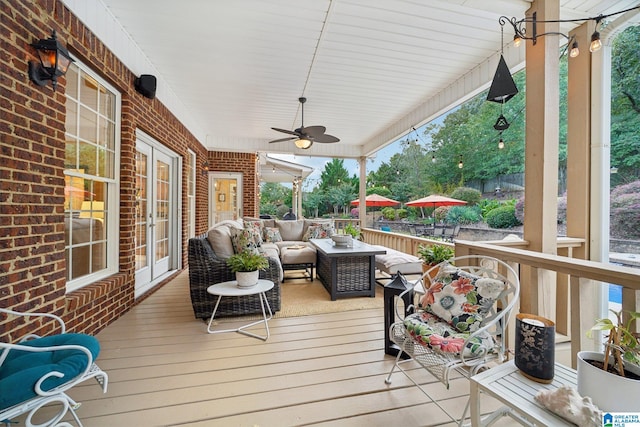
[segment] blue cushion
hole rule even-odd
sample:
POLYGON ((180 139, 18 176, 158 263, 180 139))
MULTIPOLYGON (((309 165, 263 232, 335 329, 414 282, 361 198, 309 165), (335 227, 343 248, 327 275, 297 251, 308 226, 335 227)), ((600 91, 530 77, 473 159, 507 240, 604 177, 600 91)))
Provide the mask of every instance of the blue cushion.
MULTIPOLYGON (((63 373, 63 378, 49 377, 42 385, 43 390, 49 390, 66 383, 73 379, 84 370, 87 364, 86 355, 78 350, 64 350, 33 353, 26 351, 11 350, 7 358, 0 368, 0 411, 30 399, 36 396, 35 387, 36 382, 43 376, 53 371, 63 373)), ((49 347, 63 345, 75 345, 82 346, 88 349, 95 360, 99 354, 100 348, 98 340, 91 335, 68 333, 39 338, 20 343, 22 345, 36 347, 49 347)))

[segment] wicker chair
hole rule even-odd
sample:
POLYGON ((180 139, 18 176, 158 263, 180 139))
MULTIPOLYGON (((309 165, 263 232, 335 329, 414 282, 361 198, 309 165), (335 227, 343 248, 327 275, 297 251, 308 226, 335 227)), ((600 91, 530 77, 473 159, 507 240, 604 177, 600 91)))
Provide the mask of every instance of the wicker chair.
MULTIPOLYGON (((213 284, 235 280, 235 274, 226 264, 226 259, 218 258, 207 238, 207 234, 188 239, 188 251, 190 294, 194 313, 196 318, 209 319, 214 308, 217 298, 207 292, 207 288, 213 284)), ((257 294, 248 296, 222 299, 216 313, 216 318, 226 316, 235 316, 262 313, 259 297, 257 294)), ((280 280, 280 266, 277 260, 269 258, 269 267, 265 270, 260 272, 260 278, 274 281, 274 288, 266 293, 266 297, 273 312, 279 311, 281 307, 280 280)))
MULTIPOLYGON (((404 363, 414 361, 433 375, 448 388, 450 373, 455 371, 468 378, 482 370, 489 368, 489 364, 503 362, 506 358, 506 329, 519 295, 519 282, 517 274, 509 265, 498 259, 482 256, 461 256, 435 266, 427 272, 397 299, 396 314, 401 320, 390 326, 390 339, 400 348, 395 363, 384 382, 390 385, 393 372, 397 369, 403 372, 423 393, 428 394, 411 376, 409 372, 401 367, 404 363), (414 305, 407 308, 417 308, 417 312, 405 317, 405 307, 401 307, 404 294, 414 291, 414 305)), ((469 407, 468 402, 460 421, 461 426, 469 407)))

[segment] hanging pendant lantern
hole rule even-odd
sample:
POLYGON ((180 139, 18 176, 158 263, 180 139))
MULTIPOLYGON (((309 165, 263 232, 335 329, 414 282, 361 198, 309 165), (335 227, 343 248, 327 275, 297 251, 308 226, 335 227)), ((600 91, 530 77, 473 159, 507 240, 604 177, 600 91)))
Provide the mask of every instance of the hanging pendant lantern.
POLYGON ((510 100, 514 96, 519 92, 504 59, 503 55, 501 55, 487 98, 488 101, 490 101, 503 104, 510 100))

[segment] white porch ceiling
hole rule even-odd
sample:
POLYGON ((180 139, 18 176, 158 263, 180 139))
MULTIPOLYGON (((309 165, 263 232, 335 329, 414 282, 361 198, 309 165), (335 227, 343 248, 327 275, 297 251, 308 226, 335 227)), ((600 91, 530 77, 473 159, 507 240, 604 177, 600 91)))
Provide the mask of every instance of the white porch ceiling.
MULTIPOLYGON (((159 80, 158 98, 170 108, 209 150, 284 153, 330 157, 351 157, 368 156, 405 133, 442 113, 462 98, 485 88, 493 76, 500 48, 499 16, 523 18, 530 5, 530 0, 300 0, 65 0, 66 4, 120 57, 135 74, 155 74, 159 80), (305 125, 325 125, 328 133, 339 137, 341 141, 335 144, 316 144, 309 150, 296 149, 291 141, 269 145, 268 141, 286 136, 269 128, 295 129, 302 123, 297 98, 305 95, 305 125)), ((562 19, 572 19, 614 12, 637 5, 639 0, 560 0, 562 19)), ((525 49, 508 47, 504 54, 510 67, 522 67, 525 49)), ((512 29, 505 26, 505 42, 513 37, 512 29)), ((573 25, 562 25, 561 30, 568 31, 573 25)))

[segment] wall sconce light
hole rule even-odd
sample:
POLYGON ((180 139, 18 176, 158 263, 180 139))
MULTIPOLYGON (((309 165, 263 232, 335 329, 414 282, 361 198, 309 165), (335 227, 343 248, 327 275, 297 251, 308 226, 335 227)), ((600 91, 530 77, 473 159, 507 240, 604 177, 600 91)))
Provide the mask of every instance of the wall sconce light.
POLYGON ((464 167, 463 161, 462 159, 462 155, 459 156, 458 168, 461 169, 464 167))
POLYGON ((74 61, 71 57, 68 51, 57 39, 57 35, 54 29, 50 38, 46 39, 41 39, 31 44, 36 49, 40 62, 29 61, 29 76, 32 81, 39 86, 45 86, 48 80, 51 80, 54 92, 57 85, 57 79, 66 74, 69 65, 74 61))
POLYGON ((202 174, 203 176, 207 176, 209 171, 209 165, 208 161, 204 161, 202 165, 202 174))

